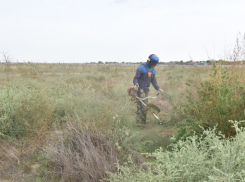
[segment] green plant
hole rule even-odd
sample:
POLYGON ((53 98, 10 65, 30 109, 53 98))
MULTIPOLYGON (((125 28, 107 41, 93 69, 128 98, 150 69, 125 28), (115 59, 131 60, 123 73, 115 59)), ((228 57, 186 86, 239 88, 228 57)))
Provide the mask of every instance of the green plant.
POLYGON ((176 144, 172 144, 172 151, 165 151, 161 148, 152 153, 145 153, 146 157, 150 158, 152 162, 146 162, 139 166, 135 164, 133 159, 129 158, 128 162, 123 165, 117 165, 118 173, 109 173, 109 178, 103 180, 113 182, 128 181, 132 182, 141 181, 149 182, 152 181, 156 182, 167 181, 177 181, 175 182, 185 181, 245 181, 245 175, 244 169, 245 165, 245 154, 244 150, 245 145, 244 141, 245 137, 245 131, 243 127, 237 127, 243 122, 230 121, 233 125, 237 135, 229 139, 220 133, 217 136, 217 128, 203 130, 203 132, 200 136, 194 135, 189 137, 185 140, 179 140, 176 144))
POLYGON ((28 81, 18 80, 18 83, 14 82, 8 87, 3 89, 0 96, 0 100, 1 104, 0 109, 1 110, 0 117, 0 132, 1 138, 16 138, 25 136, 42 135, 49 129, 51 125, 51 121, 54 121, 52 116, 53 116, 54 106, 52 103, 52 99, 49 98, 46 88, 41 86, 38 82, 34 81, 28 81))
POLYGON ((188 94, 186 94, 186 102, 178 107, 182 115, 182 122, 180 125, 180 133, 179 137, 191 135, 194 132, 200 132, 199 125, 206 127, 213 127, 217 124, 217 130, 218 130, 227 137, 234 136, 236 133, 233 127, 232 128, 233 124, 228 122, 228 120, 245 120, 245 115, 244 111, 245 107, 245 87, 243 75, 243 68, 231 66, 227 67, 220 65, 213 64, 210 70, 209 77, 208 81, 202 81, 198 84, 187 83, 188 87, 188 94))

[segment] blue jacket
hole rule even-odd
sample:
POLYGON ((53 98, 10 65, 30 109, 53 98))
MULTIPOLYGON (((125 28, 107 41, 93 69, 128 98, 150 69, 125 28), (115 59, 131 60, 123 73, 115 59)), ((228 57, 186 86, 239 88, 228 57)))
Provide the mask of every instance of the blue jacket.
POLYGON ((143 65, 140 65, 137 69, 135 76, 133 80, 134 85, 138 84, 139 85, 139 89, 149 90, 150 83, 152 83, 153 87, 157 90, 159 89, 155 75, 156 73, 155 69, 150 67, 148 63, 147 62, 143 65), (153 74, 151 76, 147 74, 149 72, 153 74), (145 66, 147 67, 148 71, 146 70, 145 66))

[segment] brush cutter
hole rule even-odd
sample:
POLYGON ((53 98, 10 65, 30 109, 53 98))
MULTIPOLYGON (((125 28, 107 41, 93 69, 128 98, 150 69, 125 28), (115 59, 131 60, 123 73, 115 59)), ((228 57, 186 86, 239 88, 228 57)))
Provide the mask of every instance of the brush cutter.
POLYGON ((160 94, 157 94, 157 95, 153 97, 154 96, 150 96, 143 98, 138 97, 136 92, 134 88, 135 87, 130 86, 132 87, 129 87, 127 91, 130 96, 132 96, 131 101, 135 101, 136 99, 140 101, 145 107, 148 111, 149 110, 158 121, 159 126, 160 125, 163 125, 163 123, 155 113, 152 109, 153 109, 159 113, 160 111, 160 110, 156 105, 149 103, 151 104, 146 104, 142 101, 147 99, 151 98, 149 99, 153 99, 158 98, 156 97, 160 94))

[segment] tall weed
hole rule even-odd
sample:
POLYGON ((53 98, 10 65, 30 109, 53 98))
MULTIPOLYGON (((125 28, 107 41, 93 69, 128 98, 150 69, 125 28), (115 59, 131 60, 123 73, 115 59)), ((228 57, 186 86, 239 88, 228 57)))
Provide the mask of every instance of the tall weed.
POLYGON ((206 127, 213 127, 217 125, 217 129, 223 134, 227 137, 234 136, 236 133, 233 127, 232 128, 233 124, 228 122, 228 120, 245 120, 245 115, 244 111, 245 107, 245 78, 243 77, 244 69, 243 67, 233 66, 226 66, 213 64, 209 72, 209 79, 205 81, 201 81, 197 84, 187 83, 188 87, 188 91, 186 95, 186 102, 179 106, 178 108, 182 115, 182 124, 179 137, 191 135, 194 132, 200 132, 199 125, 206 127))

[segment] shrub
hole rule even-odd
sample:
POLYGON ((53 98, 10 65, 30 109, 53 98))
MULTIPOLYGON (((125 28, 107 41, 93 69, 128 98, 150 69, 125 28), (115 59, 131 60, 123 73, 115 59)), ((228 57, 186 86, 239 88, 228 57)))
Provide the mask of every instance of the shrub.
POLYGON ((233 127, 232 128, 233 124, 228 122, 228 120, 245 120, 245 115, 244 111, 245 107, 245 86, 243 76, 243 68, 241 67, 231 66, 227 67, 220 65, 213 64, 210 70, 209 77, 208 81, 202 81, 198 84, 193 84, 187 83, 189 87, 188 89, 188 93, 186 96, 186 102, 177 108, 182 112, 182 121, 181 125, 180 133, 179 137, 187 136, 195 132, 201 131, 199 125, 206 127, 213 127, 217 124, 217 130, 218 130, 227 137, 234 136, 236 133, 233 127))
POLYGON ((41 85, 35 81, 25 81, 19 80, 19 83, 14 82, 7 87, 3 89, 0 95, 0 100, 1 104, 0 109, 0 132, 1 138, 17 138, 21 136, 26 136, 41 135, 45 134, 45 131, 49 130, 53 115, 54 108, 52 101, 48 96, 47 90, 41 85))
POLYGON ((245 165, 245 154, 244 150, 245 145, 244 141, 245 137, 245 132, 244 127, 238 128, 239 122, 232 122, 237 135, 232 138, 226 138, 221 133, 217 137, 216 128, 212 129, 204 130, 201 136, 194 135, 187 138, 187 140, 179 140, 176 144, 172 144, 172 151, 164 151, 160 148, 151 154, 144 154, 154 162, 143 163, 140 167, 135 165, 131 157, 125 165, 118 165, 118 169, 117 173, 110 173, 108 179, 104 179, 104 181, 116 182, 127 181, 133 182, 140 181, 148 182, 152 181, 156 182, 167 181, 245 181, 245 173, 244 169, 245 165))

